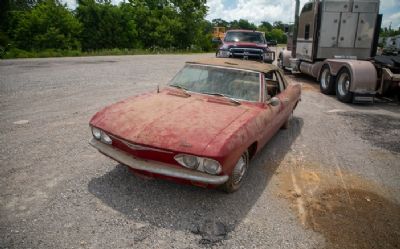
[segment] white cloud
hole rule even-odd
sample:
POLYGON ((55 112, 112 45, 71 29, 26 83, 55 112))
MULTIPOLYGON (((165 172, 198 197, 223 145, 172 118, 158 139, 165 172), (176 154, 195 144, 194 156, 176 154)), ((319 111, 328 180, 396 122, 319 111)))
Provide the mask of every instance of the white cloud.
MULTIPOLYGON (((295 0, 230 0, 229 4, 224 4, 223 0, 208 0, 207 3, 209 10, 206 18, 211 21, 213 19, 220 18, 229 21, 241 19, 246 19, 251 22, 258 24, 263 21, 267 21, 271 22, 277 21, 281 21, 285 23, 289 23, 294 22, 294 18, 295 0), (233 9, 226 5, 235 5, 233 9), (233 1, 237 4, 232 4, 233 1)), ((392 22, 392 27, 395 28, 400 26, 400 0, 381 0, 380 9, 380 13, 383 13, 383 19, 382 26, 389 26, 390 22, 392 22)), ((300 0, 300 9, 308 0, 300 0)))
MULTIPOLYGON (((251 22, 258 24, 264 21, 274 22, 275 21, 281 21, 285 23, 293 22, 294 18, 295 0, 237 0, 236 4, 234 8, 228 8, 224 5, 222 0, 209 0, 207 3, 209 10, 208 14, 206 18, 210 20, 217 18, 223 19, 227 21, 231 21, 241 19, 246 19, 251 22)), ((309 0, 301 0, 300 6, 302 6, 309 0)))
POLYGON ((67 4, 67 7, 70 9, 75 9, 77 5, 76 2, 78 1, 74 0, 61 0, 62 3, 67 4))
POLYGON ((397 6, 399 5, 398 0, 381 0, 380 7, 382 9, 386 9, 395 7, 397 4, 397 6))
POLYGON ((393 29, 397 29, 400 28, 400 12, 394 14, 387 16, 389 17, 384 17, 382 23, 382 27, 388 27, 390 24, 393 29))

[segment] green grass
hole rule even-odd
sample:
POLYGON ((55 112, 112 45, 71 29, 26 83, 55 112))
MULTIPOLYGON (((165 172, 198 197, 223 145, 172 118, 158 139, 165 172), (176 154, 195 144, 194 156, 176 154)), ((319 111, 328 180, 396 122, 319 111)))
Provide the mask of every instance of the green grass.
POLYGON ((174 54, 197 53, 203 53, 208 51, 204 51, 193 49, 188 49, 184 50, 180 49, 165 49, 161 48, 141 49, 120 49, 116 48, 112 49, 106 49, 89 51, 71 50, 63 50, 49 49, 38 51, 27 51, 15 48, 12 48, 3 55, 2 59, 25 58, 37 58, 60 57, 66 57, 89 56, 97 56, 120 55, 135 55, 158 54, 174 54))

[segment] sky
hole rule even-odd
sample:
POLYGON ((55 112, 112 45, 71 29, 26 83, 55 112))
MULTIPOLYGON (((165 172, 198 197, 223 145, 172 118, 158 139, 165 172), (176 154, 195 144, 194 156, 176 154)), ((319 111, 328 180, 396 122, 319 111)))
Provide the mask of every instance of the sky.
MULTIPOLYGON (((274 22, 275 21, 281 21, 284 23, 294 22, 294 18, 295 0, 208 0, 207 5, 209 8, 206 19, 211 20, 216 18, 220 18, 229 21, 241 19, 246 19, 251 22, 258 24, 264 21, 274 22)), ((380 11, 383 15, 382 27, 388 27, 392 22, 392 28, 398 28, 400 25, 400 0, 381 0, 380 11)), ((309 0, 300 0, 300 9, 309 0)))
MULTIPOLYGON (((252 23, 259 24, 263 21, 268 21, 272 23, 275 21, 281 21, 284 23, 294 22, 294 16, 295 0, 207 0, 208 12, 206 19, 211 21, 213 19, 220 18, 229 21, 242 19, 246 19, 252 23)), ((400 27, 400 0, 381 0, 380 11, 383 15, 382 27, 387 27, 391 24, 391 28, 396 29, 400 27)), ((76 0, 61 0, 65 3, 67 3, 68 7, 74 9, 76 0)), ((303 5, 309 0, 300 0, 300 10, 303 5)), ((113 4, 118 4, 121 0, 112 0, 113 4)))

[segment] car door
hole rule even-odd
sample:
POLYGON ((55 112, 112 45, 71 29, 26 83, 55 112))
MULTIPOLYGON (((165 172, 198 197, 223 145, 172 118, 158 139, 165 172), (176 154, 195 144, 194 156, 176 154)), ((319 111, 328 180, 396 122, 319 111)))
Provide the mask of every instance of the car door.
POLYGON ((282 122, 285 122, 292 112, 295 104, 297 103, 299 94, 300 88, 298 84, 293 84, 289 85, 280 71, 276 71, 276 73, 279 83, 280 88, 280 92, 277 97, 279 98, 281 102, 280 117, 282 122))
POLYGON ((277 97, 279 94, 279 82, 277 76, 273 71, 269 73, 264 75, 264 82, 263 86, 264 96, 265 96, 263 110, 260 114, 260 122, 259 122, 262 126, 261 130, 262 136, 261 134, 260 144, 263 146, 276 132, 280 127, 280 121, 279 116, 282 108, 282 104, 274 106, 269 103, 269 100, 273 97, 277 97))
POLYGON ((287 91, 286 90, 286 86, 284 81, 283 80, 282 75, 278 72, 280 71, 276 71, 274 72, 276 75, 279 87, 279 92, 276 97, 278 97, 280 100, 280 107, 278 117, 280 125, 281 124, 285 121, 288 115, 287 115, 290 104, 290 102, 289 104, 290 98, 287 91))

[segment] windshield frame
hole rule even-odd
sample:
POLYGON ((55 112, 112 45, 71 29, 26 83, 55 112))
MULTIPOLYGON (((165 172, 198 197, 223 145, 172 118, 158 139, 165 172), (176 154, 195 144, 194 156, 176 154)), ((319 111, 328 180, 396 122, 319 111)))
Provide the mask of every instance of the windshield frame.
MULTIPOLYGON (((251 100, 236 98, 228 96, 225 97, 241 102, 258 103, 262 102, 263 93, 262 92, 263 83, 262 82, 263 78, 263 74, 260 72, 254 70, 235 68, 222 66, 214 65, 202 64, 194 63, 190 63, 186 62, 184 67, 181 68, 168 83, 167 86, 173 88, 175 87, 170 85, 172 84, 171 83, 180 72, 185 69, 186 66, 189 65, 205 67, 219 68, 222 69, 238 71, 246 72, 255 73, 258 75, 259 83, 259 95, 258 100, 251 100)), ((185 90, 185 92, 198 94, 206 96, 214 96, 212 95, 200 92, 185 90)))

